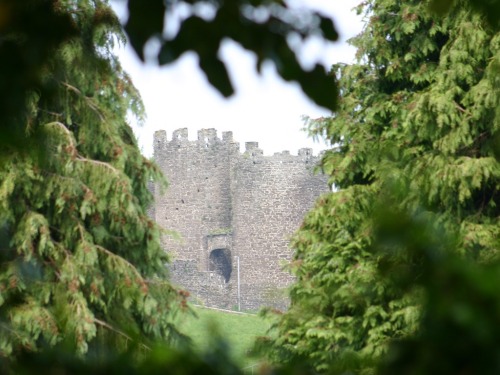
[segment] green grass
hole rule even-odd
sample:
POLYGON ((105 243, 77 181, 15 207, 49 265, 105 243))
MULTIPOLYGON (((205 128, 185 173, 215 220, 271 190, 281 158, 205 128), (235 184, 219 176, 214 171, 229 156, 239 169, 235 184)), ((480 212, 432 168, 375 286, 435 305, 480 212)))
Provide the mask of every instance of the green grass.
POLYGON ((192 307, 198 317, 187 315, 182 316, 179 321, 178 327, 181 332, 192 338, 196 350, 203 351, 207 349, 211 343, 211 338, 218 334, 227 341, 231 349, 231 356, 240 366, 248 366, 259 361, 254 358, 249 358, 248 353, 252 348, 256 337, 265 335, 269 327, 269 323, 259 316, 251 314, 240 314, 230 313, 197 307, 192 307))

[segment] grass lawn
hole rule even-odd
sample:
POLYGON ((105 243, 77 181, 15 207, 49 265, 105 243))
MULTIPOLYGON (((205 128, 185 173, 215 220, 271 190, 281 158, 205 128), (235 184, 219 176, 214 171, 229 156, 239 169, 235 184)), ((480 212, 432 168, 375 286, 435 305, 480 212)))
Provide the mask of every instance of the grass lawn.
POLYGON ((181 332, 192 338, 196 349, 203 351, 210 345, 212 337, 218 334, 228 342, 231 349, 232 358, 239 364, 244 367, 252 364, 258 362, 258 359, 248 357, 248 351, 252 348, 256 337, 261 336, 266 334, 269 324, 262 318, 256 315, 231 313, 203 308, 197 307, 193 307, 198 317, 186 315, 181 317, 178 326, 181 332))

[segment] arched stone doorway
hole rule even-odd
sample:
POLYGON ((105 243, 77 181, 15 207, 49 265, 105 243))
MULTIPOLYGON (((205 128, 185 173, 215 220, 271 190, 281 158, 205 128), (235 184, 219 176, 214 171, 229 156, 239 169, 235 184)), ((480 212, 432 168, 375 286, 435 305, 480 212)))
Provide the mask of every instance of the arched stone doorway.
POLYGON ((231 253, 229 249, 215 249, 210 252, 209 259, 209 271, 213 271, 222 276, 227 284, 230 278, 232 271, 231 253))

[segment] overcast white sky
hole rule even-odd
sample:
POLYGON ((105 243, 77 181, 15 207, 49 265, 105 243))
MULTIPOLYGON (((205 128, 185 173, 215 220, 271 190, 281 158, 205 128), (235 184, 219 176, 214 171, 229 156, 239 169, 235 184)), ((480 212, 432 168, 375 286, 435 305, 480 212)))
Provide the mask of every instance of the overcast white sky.
MULTIPOLYGON (((196 55, 190 53, 186 54, 175 63, 167 66, 159 67, 152 64, 144 64, 139 61, 130 47, 120 48, 118 52, 124 68, 131 76, 143 99, 148 117, 144 127, 133 127, 144 154, 151 157, 154 131, 164 128, 170 141, 173 130, 185 127, 189 128, 189 138, 193 140, 197 138, 197 130, 204 128, 216 128, 220 138, 222 131, 233 131, 234 140, 239 142, 242 147, 246 141, 257 141, 267 156, 287 149, 294 154, 302 147, 312 147, 316 152, 326 148, 324 143, 313 142, 302 129, 304 115, 313 118, 329 115, 329 112, 313 104, 301 91, 297 84, 283 82, 271 65, 265 66, 260 76, 254 69, 255 58, 232 41, 227 41, 223 46, 221 53, 223 59, 227 64, 230 75, 235 85, 236 94, 227 100, 209 85, 204 75, 198 68, 196 55)), ((319 10, 333 18, 341 39, 338 43, 329 44, 313 41, 301 52, 301 58, 303 63, 320 61, 327 67, 336 62, 352 62, 355 50, 344 42, 359 33, 362 27, 361 19, 351 9, 358 4, 361 0, 292 0, 288 2, 298 7, 306 7, 319 10)), ((126 11, 119 0, 112 0, 111 4, 122 19, 126 18, 126 11)))

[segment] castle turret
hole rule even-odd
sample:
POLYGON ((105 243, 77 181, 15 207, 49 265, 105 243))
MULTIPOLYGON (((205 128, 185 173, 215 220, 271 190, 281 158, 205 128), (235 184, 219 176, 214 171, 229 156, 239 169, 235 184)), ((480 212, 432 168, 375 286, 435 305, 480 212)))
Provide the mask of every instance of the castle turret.
POLYGON ((236 258, 240 265, 240 302, 243 309, 256 309, 263 305, 286 307, 286 298, 277 295, 293 281, 292 277, 282 270, 282 263, 290 260, 292 252, 288 246, 289 237, 299 226, 305 213, 311 208, 316 198, 328 189, 326 176, 312 174, 313 165, 319 160, 306 148, 300 149, 297 156, 286 151, 265 157, 257 142, 245 142, 245 152, 239 153, 239 144, 233 141, 233 132, 223 132, 220 140, 215 129, 200 129, 196 141, 188 141, 188 129, 179 129, 173 132, 171 142, 167 138, 166 131, 155 132, 155 158, 166 175, 170 186, 164 195, 155 197, 155 216, 162 227, 180 234, 180 241, 171 236, 165 236, 162 241, 164 247, 172 256, 174 260, 171 267, 173 280, 189 290, 205 304, 220 307, 231 307, 237 304, 237 289, 236 258))

